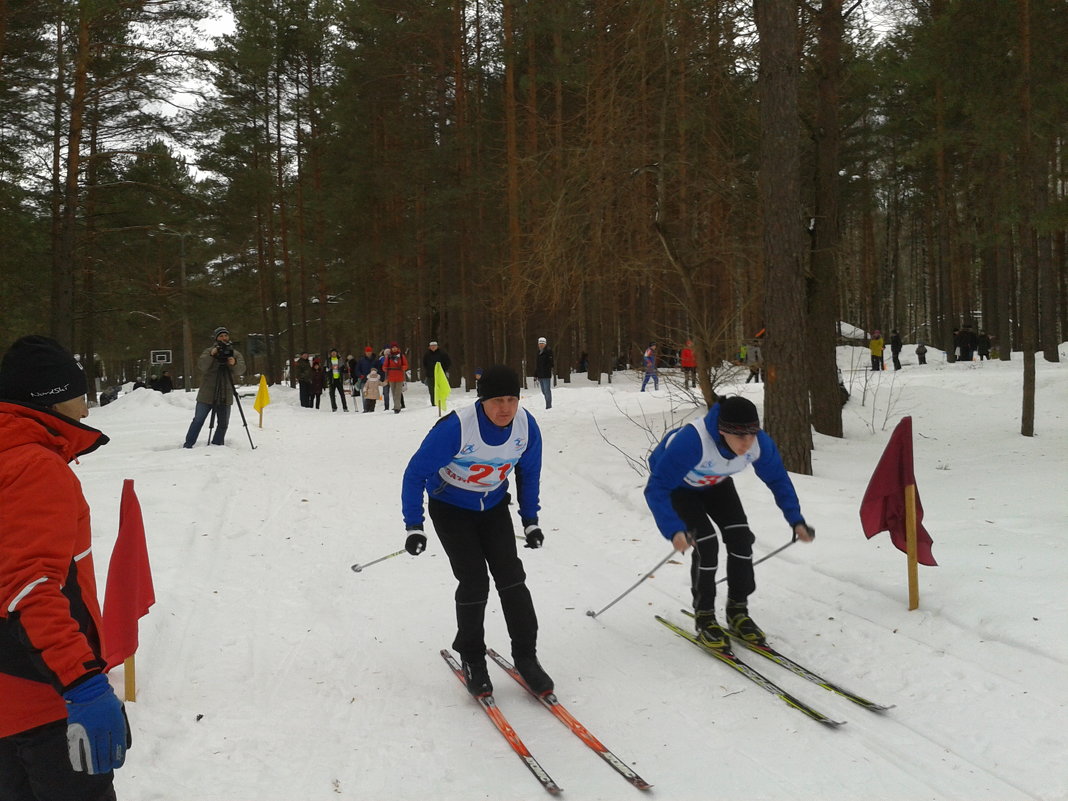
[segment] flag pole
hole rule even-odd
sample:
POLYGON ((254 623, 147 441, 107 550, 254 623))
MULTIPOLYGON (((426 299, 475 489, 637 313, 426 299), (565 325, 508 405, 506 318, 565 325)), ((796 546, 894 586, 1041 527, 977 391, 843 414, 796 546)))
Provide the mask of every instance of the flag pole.
POLYGON ((908 573, 909 611, 917 609, 919 605, 917 542, 916 507, 916 484, 909 484, 904 488, 905 496, 906 526, 907 569, 908 573))
POLYGON ((132 702, 136 702, 136 678, 135 655, 132 655, 124 660, 124 697, 126 701, 132 702))

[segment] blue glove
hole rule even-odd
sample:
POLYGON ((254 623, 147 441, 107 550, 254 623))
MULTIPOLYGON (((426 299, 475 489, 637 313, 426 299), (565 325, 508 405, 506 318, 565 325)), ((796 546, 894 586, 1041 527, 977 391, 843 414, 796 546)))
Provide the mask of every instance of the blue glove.
POLYGON ((427 544, 427 539, 421 527, 407 527, 407 533, 408 535, 405 542, 405 548, 409 554, 416 556, 420 554, 424 551, 427 544))
POLYGON ((68 726, 67 731, 68 751, 71 764, 75 771, 91 774, 105 774, 124 765, 126 751, 130 744, 129 729, 123 705, 117 698, 104 674, 98 674, 63 694, 67 709, 68 726))

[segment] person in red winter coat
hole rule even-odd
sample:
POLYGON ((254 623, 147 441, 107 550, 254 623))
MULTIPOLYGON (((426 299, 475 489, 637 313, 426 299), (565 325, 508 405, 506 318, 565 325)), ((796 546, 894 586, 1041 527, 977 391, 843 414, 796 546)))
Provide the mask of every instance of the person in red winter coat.
POLYGON ((397 343, 393 341, 383 363, 384 381, 388 384, 394 412, 399 414, 405 406, 403 396, 407 371, 409 366, 407 358, 401 351, 397 343))
POLYGON ((680 365, 682 369, 684 380, 684 386, 697 388, 697 363, 692 340, 687 339, 685 347, 680 352, 680 365))
POLYGON ((0 799, 81 799, 99 801, 114 799, 113 770, 123 765, 130 738, 124 709, 105 677, 100 634, 101 623, 92 553, 89 508, 69 462, 108 443, 108 436, 79 422, 88 415, 85 376, 75 358, 54 340, 41 336, 27 336, 14 343, 0 362, 0 534, 0 799))

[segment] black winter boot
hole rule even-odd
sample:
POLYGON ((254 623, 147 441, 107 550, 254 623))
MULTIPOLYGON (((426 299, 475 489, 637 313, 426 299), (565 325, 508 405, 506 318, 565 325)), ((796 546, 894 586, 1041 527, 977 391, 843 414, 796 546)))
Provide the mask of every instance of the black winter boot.
POLYGON ((765 643, 766 639, 765 634, 749 615, 746 602, 736 602, 728 599, 726 611, 728 625, 730 632, 739 638, 749 643, 760 645, 765 643))
POLYGON ((730 652, 730 642, 726 633, 716 620, 714 611, 703 612, 699 611, 695 615, 695 623, 698 641, 706 647, 720 651, 730 652))
POLYGON ((537 695, 542 695, 554 691, 554 684, 552 679, 543 669, 536 657, 528 656, 515 657, 515 667, 532 691, 537 695))
POLYGON ((470 660, 462 659, 462 669, 468 691, 476 697, 492 694, 493 689, 487 668, 485 657, 470 660))

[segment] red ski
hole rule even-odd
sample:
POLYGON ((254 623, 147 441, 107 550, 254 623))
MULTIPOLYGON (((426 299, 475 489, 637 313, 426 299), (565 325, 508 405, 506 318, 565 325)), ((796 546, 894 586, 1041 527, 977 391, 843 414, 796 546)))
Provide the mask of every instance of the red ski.
POLYGON ((492 648, 487 653, 497 664, 563 723, 584 743, 630 783, 640 790, 649 790, 652 786, 627 766, 624 762, 608 749, 581 724, 560 702, 554 692, 550 692, 539 695, 533 692, 514 666, 492 648))
MULTIPOLYGON (((524 744, 497 706, 492 695, 488 693, 475 698, 502 735, 527 767, 548 793, 557 794, 563 791, 537 761, 524 744)), ((439 652, 458 679, 466 688, 466 684, 460 664, 449 650, 443 649, 439 652)))

